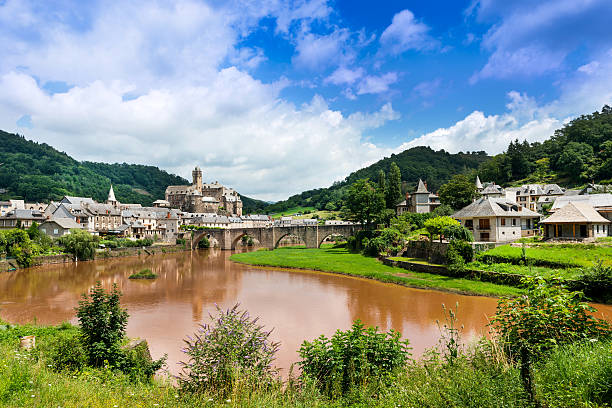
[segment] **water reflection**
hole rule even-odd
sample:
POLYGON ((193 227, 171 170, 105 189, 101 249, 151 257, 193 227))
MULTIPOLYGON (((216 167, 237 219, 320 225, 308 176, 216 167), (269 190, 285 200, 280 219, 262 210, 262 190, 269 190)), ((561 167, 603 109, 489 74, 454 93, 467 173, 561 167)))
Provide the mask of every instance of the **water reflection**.
MULTIPOLYGON (((230 262, 228 251, 211 250, 105 260, 48 266, 0 274, 0 317, 11 322, 23 323, 37 319, 39 323, 52 324, 74 319, 74 309, 83 293, 99 280, 107 289, 115 282, 123 293, 122 303, 128 310, 130 317, 127 331, 129 336, 147 338, 155 358, 168 352, 170 369, 176 372, 176 364, 181 358, 182 339, 193 332, 216 306, 229 307, 238 301, 268 327, 274 327, 273 337, 282 343, 278 361, 279 367, 288 368, 297 358, 297 350, 304 339, 312 339, 322 334, 331 335, 336 329, 347 329, 355 319, 360 319, 368 325, 375 325, 385 330, 392 328, 400 331, 409 339, 416 355, 437 343, 439 336, 436 320, 443 319, 441 305, 453 306, 459 302, 459 323, 465 325, 465 337, 482 334, 486 330, 487 318, 495 312, 496 300, 484 297, 469 297, 433 291, 410 289, 364 279, 350 278, 324 273, 251 267, 230 262), (159 276, 155 281, 134 281, 128 279, 129 275, 148 267, 159 276)), ((612 316, 612 307, 603 307, 608 316, 612 316)))

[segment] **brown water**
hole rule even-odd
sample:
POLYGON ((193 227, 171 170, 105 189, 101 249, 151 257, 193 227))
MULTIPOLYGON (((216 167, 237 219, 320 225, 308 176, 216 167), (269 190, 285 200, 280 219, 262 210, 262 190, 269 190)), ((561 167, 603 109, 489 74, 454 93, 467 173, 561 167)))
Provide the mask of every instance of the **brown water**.
MULTIPOLYGON (((464 340, 486 333, 487 317, 495 313, 496 299, 474 296, 464 296, 435 291, 413 289, 369 280, 315 272, 250 267, 229 261, 230 251, 211 250, 114 259, 47 266, 0 274, 0 318, 15 323, 38 322, 44 324, 57 324, 63 321, 76 323, 74 309, 82 295, 98 280, 108 289, 115 282, 123 293, 122 303, 129 313, 128 336, 148 339, 154 359, 168 353, 168 366, 172 372, 177 373, 177 362, 181 360, 182 339, 195 332, 199 325, 217 305, 227 307, 238 302, 252 314, 259 316, 266 327, 274 329, 273 338, 282 343, 276 364, 285 370, 298 359, 297 351, 303 340, 317 338, 320 334, 331 335, 338 329, 347 329, 356 318, 385 330, 393 328, 410 340, 414 355, 419 356, 425 349, 436 345, 440 335, 436 320, 443 320, 442 304, 454 307, 459 302, 458 319, 464 327, 464 340), (148 267, 160 276, 155 281, 129 280, 128 275, 148 267)), ((612 315, 612 306, 597 306, 610 319, 612 315)))

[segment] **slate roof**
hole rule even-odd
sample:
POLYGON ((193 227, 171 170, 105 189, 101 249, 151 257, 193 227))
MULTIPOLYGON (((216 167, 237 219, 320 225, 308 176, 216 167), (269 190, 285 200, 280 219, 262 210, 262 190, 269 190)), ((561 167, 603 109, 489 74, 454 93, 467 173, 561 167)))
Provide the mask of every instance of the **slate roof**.
POLYGON ((92 198, 80 197, 69 196, 65 196, 61 201, 61 203, 72 204, 79 205, 83 202, 91 204, 94 204, 95 202, 92 198))
POLYGON ((417 189, 415 193, 428 193, 428 191, 425 185, 421 179, 419 179, 417 189))
POLYGON ((584 202, 590 203, 591 206, 595 208, 612 207, 612 194, 608 193, 603 194, 583 195, 560 196, 556 199, 550 211, 556 211, 563 207, 569 203, 584 202))
POLYGON ((501 198, 493 198, 483 197, 479 199, 453 214, 452 218, 463 219, 468 219, 478 217, 491 217, 506 216, 526 218, 539 218, 541 215, 535 212, 525 208, 523 208, 514 201, 501 198))
POLYGON ((114 191, 112 185, 113 184, 111 184, 108 196, 107 201, 111 202, 115 202, 117 201, 115 197, 114 191))
POLYGON ((84 226, 78 223, 71 218, 54 218, 44 222, 42 225, 49 223, 55 223, 64 229, 82 229, 85 227, 84 226))
POLYGON ((561 208, 549 217, 540 223, 547 224, 572 223, 609 223, 611 222, 601 216, 589 202, 585 201, 578 201, 574 202, 570 202, 561 208))
POLYGON ((3 218, 17 219, 28 220, 45 220, 43 213, 41 211, 28 209, 14 209, 7 213, 3 218))
POLYGON ((475 184, 477 189, 482 189, 483 187, 481 182, 479 178, 479 176, 477 176, 475 184))
POLYGON ((482 195, 497 194, 502 194, 504 189, 500 186, 496 185, 493 183, 486 186, 481 193, 482 195))

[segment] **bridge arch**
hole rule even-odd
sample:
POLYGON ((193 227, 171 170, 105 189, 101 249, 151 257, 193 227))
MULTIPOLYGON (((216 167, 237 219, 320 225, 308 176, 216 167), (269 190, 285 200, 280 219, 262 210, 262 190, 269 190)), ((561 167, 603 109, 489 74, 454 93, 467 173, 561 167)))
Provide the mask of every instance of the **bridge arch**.
POLYGON ((287 237, 289 236, 293 236, 298 237, 305 246, 307 246, 307 241, 305 237, 299 234, 294 231, 287 231, 275 240, 274 244, 273 249, 277 249, 279 246, 282 239, 287 237))
POLYGON ((337 231, 330 231, 320 235, 318 243, 317 248, 320 248, 326 238, 336 235, 337 236, 341 236, 347 239, 348 239, 348 237, 345 233, 337 231))

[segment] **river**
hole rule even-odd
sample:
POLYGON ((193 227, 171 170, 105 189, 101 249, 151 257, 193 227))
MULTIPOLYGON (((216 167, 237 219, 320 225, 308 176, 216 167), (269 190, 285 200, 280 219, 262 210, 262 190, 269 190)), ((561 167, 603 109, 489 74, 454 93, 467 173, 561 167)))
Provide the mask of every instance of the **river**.
MULTIPOLYGON (((74 310, 81 296, 98 280, 108 289, 115 282, 123 294, 121 302, 130 315, 127 330, 128 336, 147 339, 154 359, 168 353, 168 369, 175 374, 179 371, 177 362, 183 359, 181 348, 185 337, 194 333, 201 322, 206 320, 217 304, 222 307, 230 307, 238 302, 268 328, 274 328, 272 338, 282 344, 275 364, 286 374, 288 367, 298 359, 297 351, 303 340, 315 338, 322 334, 330 336, 338 329, 348 329, 356 318, 385 330, 393 328, 410 340, 413 355, 417 357, 438 343, 440 333, 436 321, 444 319, 442 304, 453 307, 458 303, 459 325, 463 325, 463 339, 467 340, 486 333, 488 317, 495 313, 496 299, 476 296, 465 296, 435 291, 414 289, 363 279, 316 272, 254 267, 230 262, 230 251, 208 250, 112 259, 46 266, 0 274, 0 318, 13 323, 25 323, 35 321, 42 324, 57 324, 63 321, 76 322, 74 310), (128 275, 148 267, 159 276, 154 281, 129 280, 128 275)), ((612 316, 612 306, 597 305, 610 321, 612 316)))

